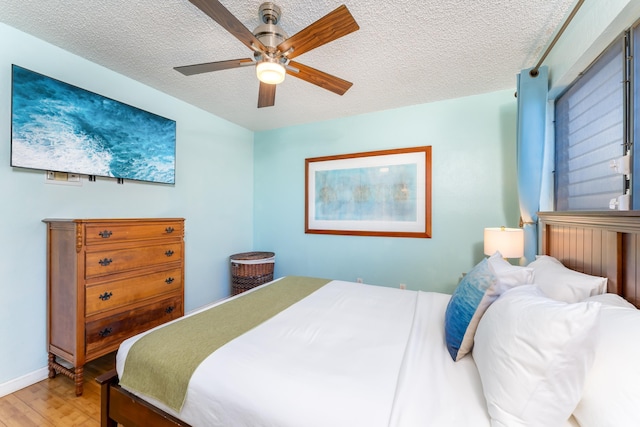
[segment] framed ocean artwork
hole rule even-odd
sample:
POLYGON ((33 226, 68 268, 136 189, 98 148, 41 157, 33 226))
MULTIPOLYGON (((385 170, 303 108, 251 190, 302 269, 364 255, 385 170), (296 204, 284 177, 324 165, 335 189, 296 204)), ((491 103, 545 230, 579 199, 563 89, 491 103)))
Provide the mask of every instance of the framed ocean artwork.
POLYGON ((11 166, 58 172, 169 184, 175 184, 176 144, 176 122, 160 116, 23 68, 13 64, 12 75, 11 166))
POLYGON ((431 238, 431 146, 415 147, 311 158, 305 159, 305 233, 326 234, 431 238))

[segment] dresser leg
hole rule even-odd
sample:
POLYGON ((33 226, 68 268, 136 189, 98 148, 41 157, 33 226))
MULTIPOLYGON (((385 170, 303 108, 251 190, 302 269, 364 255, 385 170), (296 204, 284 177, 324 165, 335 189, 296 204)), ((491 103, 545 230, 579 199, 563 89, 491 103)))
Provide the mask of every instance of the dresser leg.
POLYGON ((49 353, 48 356, 48 378, 53 379, 51 378, 55 378, 56 374, 56 371, 54 367, 55 361, 55 356, 53 353, 49 353))
POLYGON ((81 396, 83 393, 83 367, 81 366, 75 368, 75 392, 76 396, 81 396))
POLYGON ((58 373, 68 377, 74 381, 75 385, 75 392, 76 396, 81 396, 83 393, 83 381, 84 377, 83 372, 83 366, 78 366, 74 368, 70 369, 62 365, 56 361, 56 356, 50 352, 48 357, 49 371, 49 378, 54 378, 58 373))

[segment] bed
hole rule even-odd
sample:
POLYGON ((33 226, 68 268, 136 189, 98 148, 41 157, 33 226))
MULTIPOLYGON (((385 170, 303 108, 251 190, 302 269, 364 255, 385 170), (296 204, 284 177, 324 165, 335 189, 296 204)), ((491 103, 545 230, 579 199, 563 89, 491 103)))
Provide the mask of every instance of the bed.
MULTIPOLYGON (((542 425, 564 413, 562 426, 623 425, 637 415, 630 408, 638 407, 640 396, 631 381, 625 380, 639 368, 621 363, 611 373, 609 359, 630 349, 616 347, 625 337, 615 337, 621 322, 640 325, 637 297, 636 275, 640 268, 640 216, 627 212, 579 214, 544 213, 540 215, 541 253, 547 255, 538 262, 556 262, 589 276, 586 280, 607 285, 608 294, 559 295, 581 301, 547 302, 537 285, 516 286, 495 296, 483 315, 474 314, 466 328, 465 339, 453 346, 459 357, 455 362, 446 321, 456 296, 427 292, 407 291, 340 281, 312 279, 313 287, 261 320, 259 316, 247 325, 224 324, 223 330, 236 330, 240 338, 231 337, 220 343, 215 351, 192 362, 195 371, 185 381, 169 370, 177 363, 165 361, 154 367, 140 347, 171 361, 160 345, 171 340, 161 335, 173 327, 180 339, 193 341, 185 331, 197 328, 174 326, 137 336, 124 342, 118 352, 115 370, 97 378, 101 386, 101 426, 158 426, 386 426, 403 427, 421 425, 455 426, 542 425), (549 344, 549 348, 536 342, 535 354, 522 353, 523 366, 500 365, 517 362, 519 349, 506 347, 510 356, 504 360, 496 356, 496 346, 508 341, 514 331, 502 326, 518 323, 500 321, 505 309, 517 312, 509 315, 524 315, 518 304, 543 301, 540 310, 561 310, 572 309, 567 329, 573 348, 549 344), (524 369, 522 376, 535 376, 536 368, 549 371, 549 359, 558 371, 527 395, 527 385, 511 384, 505 407, 500 394, 506 383, 491 383, 501 370, 524 369), (528 399, 528 408, 517 416, 500 414, 519 398, 528 399), (155 384, 142 384, 129 380, 135 371, 155 384), (541 354, 540 366, 533 366, 531 360, 541 354), (470 335, 475 344, 465 345, 470 335), (558 394, 569 399, 550 399, 558 394)), ((283 290, 302 278, 283 278, 190 316, 192 324, 221 324, 220 316, 208 314, 221 307, 254 314, 260 291, 280 304, 283 290)), ((540 322, 526 334, 545 334, 545 326, 557 331, 557 325, 540 322)), ((519 277, 532 271, 524 268, 515 272, 519 277)), ((186 361, 190 357, 179 352, 173 356, 186 361)))

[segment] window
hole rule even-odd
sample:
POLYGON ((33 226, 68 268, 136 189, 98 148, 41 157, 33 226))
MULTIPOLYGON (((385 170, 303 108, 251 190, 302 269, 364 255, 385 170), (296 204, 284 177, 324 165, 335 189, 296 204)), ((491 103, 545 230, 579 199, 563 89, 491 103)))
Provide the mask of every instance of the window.
POLYGON ((606 210, 619 201, 618 197, 630 191, 632 187, 627 175, 619 173, 617 168, 621 161, 621 157, 630 152, 628 125, 630 107, 627 92, 629 78, 626 60, 629 56, 629 35, 625 34, 610 46, 580 77, 565 93, 556 100, 555 109, 555 202, 557 211, 578 210, 606 210))

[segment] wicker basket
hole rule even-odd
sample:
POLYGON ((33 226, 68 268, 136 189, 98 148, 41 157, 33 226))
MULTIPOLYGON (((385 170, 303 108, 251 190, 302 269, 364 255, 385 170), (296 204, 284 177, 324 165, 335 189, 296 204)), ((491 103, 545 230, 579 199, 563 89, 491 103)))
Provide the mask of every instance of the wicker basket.
POLYGON ((232 296, 253 288, 257 286, 273 280, 273 275, 275 260, 275 254, 272 252, 248 252, 230 255, 232 279, 232 296))

